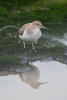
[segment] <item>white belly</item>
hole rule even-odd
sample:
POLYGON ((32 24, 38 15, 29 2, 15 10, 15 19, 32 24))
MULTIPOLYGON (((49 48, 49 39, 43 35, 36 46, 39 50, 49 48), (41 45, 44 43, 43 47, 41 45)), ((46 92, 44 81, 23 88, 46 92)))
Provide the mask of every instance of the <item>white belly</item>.
POLYGON ((41 36, 41 31, 38 29, 36 29, 31 32, 33 33, 26 33, 28 32, 24 31, 23 35, 20 35, 19 38, 25 41, 34 41, 38 40, 41 36))

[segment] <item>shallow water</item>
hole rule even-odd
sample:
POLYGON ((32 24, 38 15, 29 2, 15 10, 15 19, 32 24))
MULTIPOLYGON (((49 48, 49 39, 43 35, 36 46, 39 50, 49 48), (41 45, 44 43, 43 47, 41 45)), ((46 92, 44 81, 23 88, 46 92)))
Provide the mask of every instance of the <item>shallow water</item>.
MULTIPOLYGON (((4 62, 2 61, 3 66, 0 65, 0 99, 3 100, 39 100, 67 100, 67 30, 65 33, 62 28, 59 32, 52 32, 57 30, 53 29, 55 30, 50 30, 50 29, 46 31, 43 31, 42 36, 39 40, 37 44, 35 44, 36 52, 36 53, 32 50, 31 45, 26 44, 26 48, 24 50, 23 45, 23 43, 19 44, 17 43, 18 41, 14 39, 13 41, 9 43, 9 39, 8 42, 6 37, 5 41, 0 41, 2 45, 1 44, 1 49, 5 51, 1 52, 7 56, 5 57, 9 56, 13 56, 15 55, 19 57, 20 59, 20 63, 22 63, 22 65, 15 66, 15 65, 8 67, 8 63, 9 64, 7 61, 11 61, 5 58, 5 64, 3 64, 4 62), (4 45, 6 49, 4 50, 4 45), (6 41, 6 45, 5 43, 6 41), (11 47, 10 45, 11 43, 11 47)), ((10 62, 10 63, 14 64, 11 62, 10 62)))
POLYGON ((52 61, 46 62, 36 61, 34 62, 28 62, 30 63, 26 65, 26 67, 15 68, 15 71, 12 71, 12 69, 2 71, 4 70, 1 70, 0 73, 0 96, 1 100, 20 100, 18 99, 23 100, 21 99, 27 100, 31 100, 32 98, 32 100, 36 99, 41 100, 67 100, 67 65, 61 63, 57 61, 52 61))

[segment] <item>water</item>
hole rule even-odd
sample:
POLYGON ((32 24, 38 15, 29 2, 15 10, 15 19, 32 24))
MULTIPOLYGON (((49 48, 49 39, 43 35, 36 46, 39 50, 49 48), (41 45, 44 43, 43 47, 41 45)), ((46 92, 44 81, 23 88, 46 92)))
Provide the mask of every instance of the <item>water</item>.
POLYGON ((2 60, 0 58, 0 99, 3 100, 39 100, 67 100, 67 30, 63 31, 63 29, 61 29, 59 33, 58 29, 57 32, 53 32, 57 30, 53 29, 55 30, 50 30, 50 29, 47 31, 43 31, 42 37, 39 40, 37 44, 35 44, 35 47, 37 52, 35 53, 32 49, 30 44, 26 44, 26 48, 24 50, 23 45, 22 41, 21 44, 18 44, 18 41, 15 37, 14 39, 10 38, 9 39, 5 38, 2 40, 1 38, 0 45, 0 50, 1 54, 2 60), (22 65, 15 66, 17 65, 15 65, 17 61, 16 61, 13 59, 8 57, 16 56, 15 55, 20 58, 20 62, 22 65), (2 56, 3 54, 5 58, 5 60, 2 56), (8 66, 9 64, 10 66, 10 67, 8 66))
POLYGON ((36 100, 67 100, 67 42, 65 34, 63 37, 55 36, 55 37, 51 35, 47 34, 46 36, 47 37, 42 38, 43 40, 39 40, 41 41, 41 44, 36 45, 37 52, 35 53, 31 50, 29 48, 27 52, 27 47, 25 52, 19 55, 19 56, 21 59, 21 61, 20 62, 24 65, 20 66, 13 66, 9 67, 4 65, 2 68, 0 65, 0 99, 3 100, 36 100), (44 39, 45 38, 46 41, 44 42, 43 43, 44 39), (51 40, 50 38, 51 36, 51 40), (28 51, 30 50, 30 52, 28 51), (39 46, 40 45, 42 46, 39 46))
POLYGON ((11 71, 12 69, 8 69, 11 70, 9 71, 5 70, 0 72, 0 96, 1 100, 20 100, 18 99, 23 100, 21 99, 27 100, 31 100, 32 98, 32 100, 36 99, 41 100, 67 100, 67 65, 61 63, 57 61, 53 61, 45 62, 37 61, 35 62, 30 62, 32 63, 28 64, 28 68, 26 65, 26 68, 25 68, 15 69, 17 71, 11 71), (20 69, 21 69, 21 73, 20 70, 20 69))

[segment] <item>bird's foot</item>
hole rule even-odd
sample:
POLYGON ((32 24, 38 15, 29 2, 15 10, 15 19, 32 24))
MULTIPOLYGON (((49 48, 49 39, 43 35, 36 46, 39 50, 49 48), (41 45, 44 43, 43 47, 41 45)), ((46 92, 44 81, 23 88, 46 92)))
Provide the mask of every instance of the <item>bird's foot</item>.
POLYGON ((36 54, 36 49, 35 48, 33 49, 36 54))
POLYGON ((36 50, 33 43, 32 42, 32 47, 35 53, 36 53, 36 50))

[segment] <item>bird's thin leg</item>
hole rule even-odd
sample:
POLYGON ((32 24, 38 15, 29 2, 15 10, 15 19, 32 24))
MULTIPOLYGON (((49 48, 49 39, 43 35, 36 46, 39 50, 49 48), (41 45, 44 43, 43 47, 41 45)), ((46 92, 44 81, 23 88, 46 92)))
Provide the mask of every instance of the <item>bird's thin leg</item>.
POLYGON ((23 41, 24 49, 25 47, 25 42, 23 41))
POLYGON ((35 52, 36 52, 36 50, 32 41, 32 47, 35 52))
POLYGON ((32 45, 33 51, 35 49, 34 46, 33 42, 32 41, 32 45))

